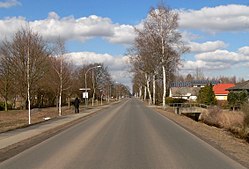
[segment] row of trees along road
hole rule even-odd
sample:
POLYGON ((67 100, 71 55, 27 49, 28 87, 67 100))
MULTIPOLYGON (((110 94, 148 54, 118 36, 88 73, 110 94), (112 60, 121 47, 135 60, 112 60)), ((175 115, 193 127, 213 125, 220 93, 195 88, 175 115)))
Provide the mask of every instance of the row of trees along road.
POLYGON ((67 56, 65 48, 64 41, 59 38, 56 42, 49 43, 44 41, 42 37, 37 33, 33 32, 30 28, 23 28, 14 34, 13 38, 4 40, 0 46, 0 96, 1 100, 4 100, 6 112, 8 109, 8 104, 12 108, 18 108, 17 102, 21 102, 21 108, 29 110, 29 125, 31 122, 31 118, 30 109, 36 107, 58 106, 58 115, 62 115, 62 111, 61 106, 63 105, 70 104, 70 99, 76 97, 81 97, 82 95, 80 88, 84 87, 85 78, 84 75, 89 68, 97 65, 101 65, 101 68, 97 69, 91 71, 92 76, 88 75, 86 80, 89 87, 94 88, 91 92, 89 98, 93 95, 97 98, 103 97, 105 95, 107 97, 114 96, 115 88, 115 84, 112 80, 107 68, 102 64, 98 64, 84 65, 79 68, 65 60, 67 56))
POLYGON ((144 20, 142 28, 140 29, 135 28, 137 35, 135 39, 134 45, 127 51, 130 56, 130 62, 132 66, 131 70, 134 74, 133 81, 133 91, 142 97, 142 88, 144 88, 144 93, 143 95, 145 99, 148 93, 150 104, 155 104, 159 97, 155 98, 161 93, 163 94, 162 98, 163 106, 165 106, 165 101, 170 81, 171 82, 179 64, 181 55, 189 50, 184 44, 182 38, 181 34, 177 31, 178 25, 178 14, 164 5, 158 5, 158 8, 151 8, 146 19, 144 20), (156 85, 159 88, 156 91, 156 85), (162 85, 162 93, 160 89, 162 85), (151 82, 152 84, 152 92, 151 89, 151 82))

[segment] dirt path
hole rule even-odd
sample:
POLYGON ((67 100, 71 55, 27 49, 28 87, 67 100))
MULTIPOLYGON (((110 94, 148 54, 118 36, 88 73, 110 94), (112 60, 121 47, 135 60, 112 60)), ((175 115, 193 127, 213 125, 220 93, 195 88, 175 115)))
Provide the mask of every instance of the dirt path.
POLYGON ((188 117, 184 116, 177 115, 171 112, 163 110, 159 108, 154 107, 153 109, 165 116, 174 121, 192 133, 196 135, 224 153, 249 168, 249 145, 246 141, 239 139, 235 137, 229 132, 223 129, 218 128, 206 125, 206 124, 199 122, 194 121, 188 117))

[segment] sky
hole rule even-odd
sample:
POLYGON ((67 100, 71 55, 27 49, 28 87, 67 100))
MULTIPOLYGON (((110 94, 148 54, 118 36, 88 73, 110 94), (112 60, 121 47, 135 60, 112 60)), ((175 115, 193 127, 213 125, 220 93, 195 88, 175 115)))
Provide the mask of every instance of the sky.
POLYGON ((197 68, 202 70, 206 77, 233 76, 240 78, 249 79, 249 0, 146 0, 52 0, 38 0, 31 2, 31 0, 0 0, 0 44, 5 39, 9 39, 22 27, 29 25, 33 31, 38 32, 46 41, 55 41, 59 37, 66 41, 67 60, 78 66, 91 63, 104 63, 108 68, 113 78, 116 82, 131 86, 131 80, 132 76, 129 72, 129 68, 127 50, 132 44, 135 37, 134 27, 139 26, 146 17, 150 8, 155 7, 162 2, 167 5, 173 10, 177 11, 179 15, 179 32, 181 32, 183 39, 187 46, 191 49, 190 52, 181 56, 182 62, 180 68, 180 74, 185 75, 189 73, 194 74, 197 68))

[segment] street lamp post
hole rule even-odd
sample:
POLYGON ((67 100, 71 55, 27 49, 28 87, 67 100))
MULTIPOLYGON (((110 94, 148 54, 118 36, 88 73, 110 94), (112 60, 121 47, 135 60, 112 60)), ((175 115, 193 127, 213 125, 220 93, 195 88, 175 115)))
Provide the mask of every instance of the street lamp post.
POLYGON ((87 103, 88 105, 87 101, 88 97, 87 88, 87 74, 90 70, 98 68, 101 68, 103 66, 99 65, 98 66, 92 67, 87 70, 85 74, 85 106, 87 109, 87 103))

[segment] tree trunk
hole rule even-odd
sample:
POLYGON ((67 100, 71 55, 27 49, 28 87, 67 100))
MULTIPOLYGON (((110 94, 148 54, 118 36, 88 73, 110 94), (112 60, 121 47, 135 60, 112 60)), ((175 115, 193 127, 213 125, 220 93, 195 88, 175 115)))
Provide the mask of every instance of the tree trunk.
POLYGON ((142 86, 140 86, 139 89, 139 98, 142 99, 142 86))
POLYGON ((67 99, 68 107, 69 109, 71 106, 71 102, 70 97, 69 95, 67 99))
POLYGON ((5 86, 4 97, 5 111, 8 111, 8 92, 7 85, 5 82, 5 86))
POLYGON ((162 66, 163 70, 163 107, 167 106, 166 105, 166 99, 165 101, 166 97, 166 89, 167 91, 166 86, 166 73, 165 66, 162 66))
POLYGON ((8 91, 7 84, 8 86, 7 80, 5 77, 4 88, 4 111, 8 111, 8 91))
POLYGON ((29 52, 29 48, 28 46, 28 50, 27 55, 28 53, 27 60, 27 92, 28 106, 29 121, 29 124, 31 124, 31 112, 30 107, 31 109, 30 102, 30 58, 29 54, 30 56, 29 52))
POLYGON ((63 67, 62 63, 63 65, 62 60, 62 58, 59 59, 61 59, 60 66, 60 71, 59 75, 60 79, 60 83, 59 96, 59 116, 61 116, 62 115, 61 110, 62 95, 63 83, 62 79, 63 81, 62 73, 63 67))
POLYGON ((5 102, 5 111, 8 111, 8 104, 6 98, 4 104, 5 102))
POLYGON ((61 58, 60 67, 60 82, 59 97, 59 116, 63 115, 62 114, 62 107, 61 109, 62 105, 62 97, 63 83, 62 71, 63 67, 62 59, 61 58))
POLYGON ((108 85, 108 104, 110 102, 111 94, 111 87, 112 86, 108 85))
POLYGON ((95 85, 94 76, 94 71, 92 71, 92 76, 93 90, 92 102, 92 106, 94 106, 95 96, 95 91, 96 93, 95 89, 95 85))
POLYGON ((63 115, 62 114, 61 103, 62 105, 61 101, 62 103, 62 92, 60 90, 59 97, 59 108, 58 106, 59 110, 59 116, 63 115))
POLYGON ((147 88, 148 87, 144 86, 144 101, 146 101, 147 95, 147 88))
MULTIPOLYGON (((162 58, 162 64, 164 64, 165 60, 164 61, 165 53, 164 38, 163 33, 162 18, 160 20, 160 24, 161 40, 161 46, 162 52, 161 50, 162 58)), ((163 105, 164 109, 166 105, 165 98, 166 100, 166 70, 164 65, 162 66, 163 72, 163 105)))
POLYGON ((92 101, 92 106, 94 106, 95 96, 95 88, 93 88, 93 92, 92 101))
POLYGON ((155 75, 153 75, 153 105, 157 104, 156 103, 156 84, 155 75))
POLYGON ((152 103, 152 98, 150 88, 150 80, 147 74, 145 74, 146 81, 147 87, 149 98, 149 105, 153 104, 152 103))

